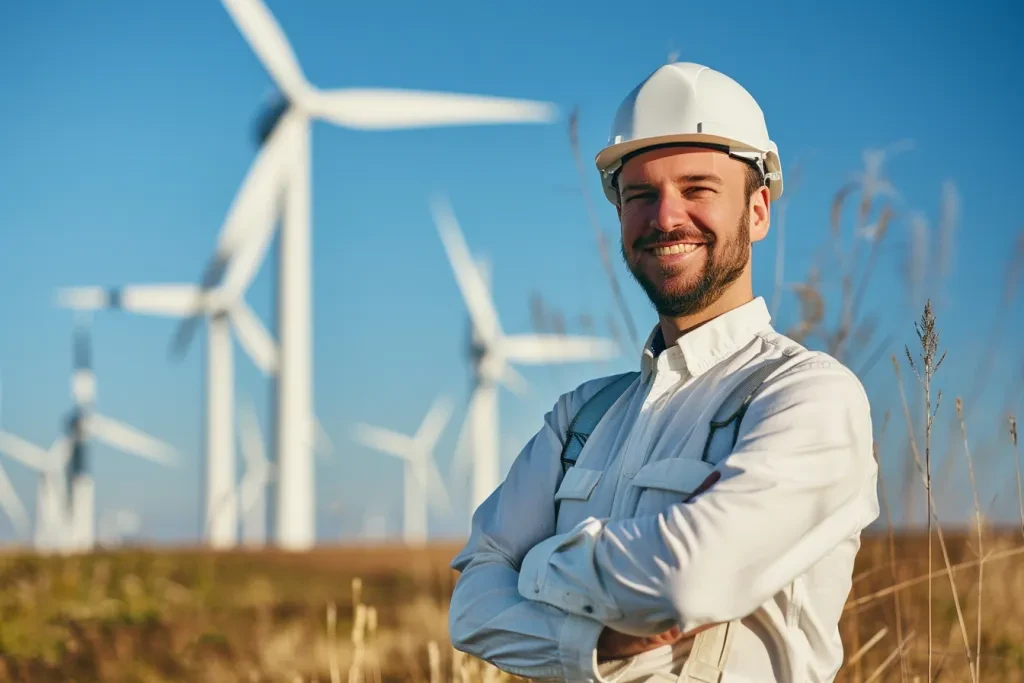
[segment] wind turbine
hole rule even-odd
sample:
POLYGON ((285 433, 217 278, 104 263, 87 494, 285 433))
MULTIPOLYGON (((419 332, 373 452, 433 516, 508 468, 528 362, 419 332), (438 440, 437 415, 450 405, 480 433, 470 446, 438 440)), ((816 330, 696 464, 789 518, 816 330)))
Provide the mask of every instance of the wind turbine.
POLYGON ((226 216, 210 266, 199 285, 185 284, 138 285, 109 290, 97 287, 68 288, 58 292, 59 304, 77 310, 116 308, 138 313, 185 318, 171 345, 175 356, 186 352, 200 318, 207 318, 206 389, 206 458, 204 534, 206 543, 217 550, 235 546, 238 521, 235 499, 234 400, 234 367, 231 337, 232 328, 243 348, 263 374, 271 376, 277 371, 278 355, 276 344, 243 297, 269 244, 280 205, 282 186, 287 169, 288 138, 296 128, 283 120, 259 152, 226 216), (253 235, 242 242, 249 229, 253 235))
POLYGON ((428 507, 444 512, 450 511, 449 499, 444 484, 433 457, 433 450, 451 415, 452 405, 447 398, 439 397, 432 405, 416 433, 412 437, 381 428, 357 423, 354 434, 356 440, 369 447, 405 460, 403 511, 404 515, 403 536, 408 545, 421 545, 426 542, 428 507))
POLYGON ((457 458, 472 457, 471 514, 495 490, 500 481, 498 441, 499 419, 497 392, 499 382, 518 395, 526 391, 526 382, 513 367, 512 363, 537 365, 579 361, 607 360, 618 355, 618 345, 612 341, 594 337, 550 334, 506 335, 502 330, 488 285, 489 276, 482 263, 473 260, 450 204, 442 197, 435 197, 431 203, 433 217, 472 323, 472 331, 468 354, 472 368, 474 384, 460 442, 464 442, 455 454, 457 458))
POLYGON ((94 498, 94 485, 87 459, 87 442, 96 439, 124 452, 143 457, 165 465, 173 465, 176 460, 176 451, 170 446, 123 423, 100 414, 95 409, 96 382, 91 363, 91 347, 86 325, 80 321, 76 324, 74 336, 73 371, 71 381, 71 390, 74 406, 66 419, 64 433, 51 448, 51 453, 65 463, 67 488, 62 497, 69 502, 70 518, 68 549, 74 551, 88 550, 93 546, 95 534, 94 498))
MULTIPOLYGON (((313 118, 357 130, 403 129, 455 125, 510 123, 551 123, 556 108, 546 103, 490 97, 416 91, 365 89, 319 90, 307 81, 281 28, 261 0, 222 0, 223 5, 281 93, 280 103, 265 115, 264 131, 275 131, 285 119, 295 122, 296 130, 292 143, 279 254, 278 307, 278 337, 280 345, 280 371, 277 378, 275 424, 277 474, 276 543, 285 550, 308 550, 315 542, 315 503, 310 431, 312 413, 311 231, 310 128, 313 118)), ((208 273, 216 280, 215 266, 208 273)))

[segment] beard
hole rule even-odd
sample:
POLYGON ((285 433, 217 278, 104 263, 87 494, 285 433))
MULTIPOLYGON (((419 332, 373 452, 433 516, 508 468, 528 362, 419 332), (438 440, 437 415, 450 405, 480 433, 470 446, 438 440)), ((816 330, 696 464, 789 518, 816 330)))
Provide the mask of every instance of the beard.
MULTIPOLYGON (((649 300, 659 315, 667 317, 681 317, 690 316, 700 312, 718 300, 727 288, 743 274, 749 260, 750 233, 749 228, 749 214, 744 212, 732 239, 715 241, 705 244, 706 255, 704 267, 696 277, 696 281, 690 287, 673 289, 671 285, 675 275, 665 272, 660 286, 645 274, 639 258, 635 264, 629 262, 624 245, 620 237, 620 246, 624 262, 635 280, 644 290, 649 300)), ((667 242, 680 238, 672 234, 665 234, 660 241, 667 242)), ((648 246, 658 242, 649 242, 648 246)))

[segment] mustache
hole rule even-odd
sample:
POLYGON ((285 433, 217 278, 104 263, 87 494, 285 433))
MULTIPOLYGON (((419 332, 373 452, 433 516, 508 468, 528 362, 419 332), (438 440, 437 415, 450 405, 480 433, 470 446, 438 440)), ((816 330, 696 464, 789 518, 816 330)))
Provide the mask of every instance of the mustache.
POLYGON ((634 250, 639 250, 686 241, 698 242, 711 244, 715 241, 712 235, 703 233, 702 231, 696 229, 694 230, 678 230, 670 233, 656 232, 646 236, 641 236, 634 241, 632 246, 634 250))

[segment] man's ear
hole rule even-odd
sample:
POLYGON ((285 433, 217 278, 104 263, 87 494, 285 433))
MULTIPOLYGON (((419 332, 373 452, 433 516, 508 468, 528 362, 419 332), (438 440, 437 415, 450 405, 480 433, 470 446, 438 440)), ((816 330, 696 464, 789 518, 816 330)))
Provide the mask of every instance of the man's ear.
POLYGON ((770 224, 770 191, 766 186, 762 186, 755 192, 751 196, 750 203, 748 209, 749 213, 750 235, 751 242, 756 242, 765 238, 769 230, 770 224))

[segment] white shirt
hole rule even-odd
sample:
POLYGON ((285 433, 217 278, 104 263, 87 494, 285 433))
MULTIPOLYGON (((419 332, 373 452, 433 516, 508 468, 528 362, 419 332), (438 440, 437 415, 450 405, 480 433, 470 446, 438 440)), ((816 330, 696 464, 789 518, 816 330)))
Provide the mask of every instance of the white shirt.
POLYGON ((575 464, 564 477, 559 455, 568 425, 585 401, 610 381, 608 377, 589 381, 561 396, 513 464, 505 480, 474 513, 470 538, 451 566, 461 572, 450 603, 449 628, 454 647, 526 678, 575 681, 674 681, 690 643, 598 666, 595 645, 604 626, 633 635, 652 635, 677 625, 685 632, 706 624, 740 620, 722 683, 833 681, 844 656, 837 625, 849 592, 861 531, 879 516, 868 397, 856 376, 828 354, 808 350, 773 330, 764 300, 759 297, 683 335, 674 345, 656 355, 653 342, 662 338, 656 326, 642 354, 640 376, 608 411, 589 439, 575 464), (732 452, 712 453, 710 464, 700 461, 712 416, 732 388, 762 362, 783 357, 788 359, 766 379, 749 405, 732 452), (688 503, 683 502, 714 468, 722 478, 688 503))

